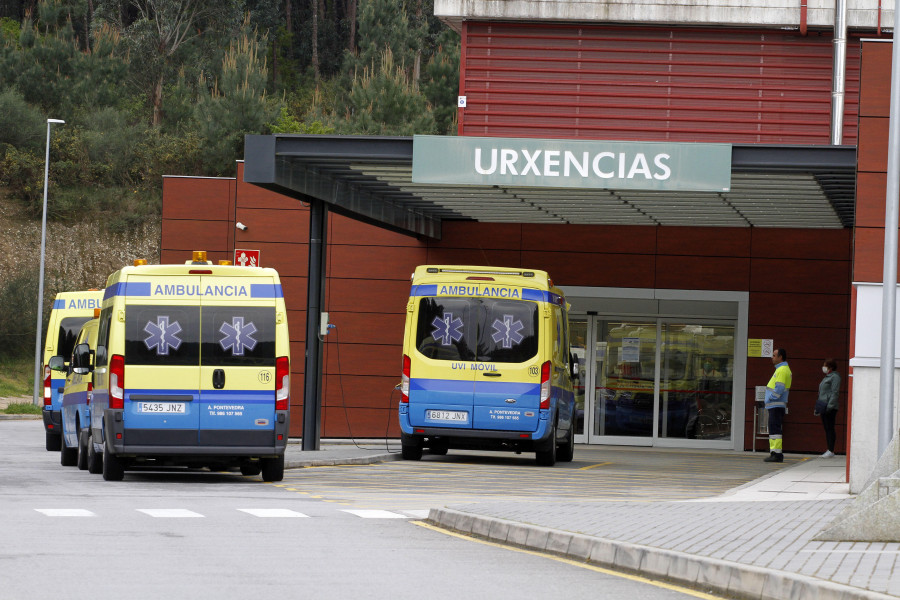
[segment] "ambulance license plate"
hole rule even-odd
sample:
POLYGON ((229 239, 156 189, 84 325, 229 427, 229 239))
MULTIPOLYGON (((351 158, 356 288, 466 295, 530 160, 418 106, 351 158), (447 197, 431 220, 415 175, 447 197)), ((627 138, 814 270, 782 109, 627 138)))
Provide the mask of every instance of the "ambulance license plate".
POLYGON ((467 422, 468 418, 468 413, 464 411, 429 410, 425 410, 425 419, 436 421, 457 422, 467 422))
POLYGON ((186 405, 182 402, 141 402, 139 406, 139 412, 146 413, 161 413, 168 414, 177 413, 182 414, 186 412, 186 405))

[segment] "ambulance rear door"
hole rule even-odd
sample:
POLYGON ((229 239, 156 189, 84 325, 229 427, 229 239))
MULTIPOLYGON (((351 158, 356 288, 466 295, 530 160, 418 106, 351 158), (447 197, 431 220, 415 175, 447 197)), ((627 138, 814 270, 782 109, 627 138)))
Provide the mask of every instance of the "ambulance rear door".
MULTIPOLYGON (((204 291, 202 303, 199 443, 204 446, 275 446, 275 428, 276 298, 281 297, 281 289, 272 276, 241 277, 214 274, 201 276, 201 284, 204 291)), ((236 267, 224 267, 232 271, 236 267)))
POLYGON ((474 428, 481 429, 534 432, 537 428, 539 420, 541 361, 539 354, 539 322, 541 318, 541 305, 529 300, 498 298, 482 298, 478 315, 477 362, 471 366, 475 369, 474 386, 474 428))
MULTIPOLYGON (((196 446, 200 414, 199 398, 200 378, 200 326, 199 277, 186 275, 151 276, 132 274, 120 287, 125 296, 125 394, 124 419, 126 445, 155 446, 196 446)), ((120 318, 117 313, 112 319, 120 318)))

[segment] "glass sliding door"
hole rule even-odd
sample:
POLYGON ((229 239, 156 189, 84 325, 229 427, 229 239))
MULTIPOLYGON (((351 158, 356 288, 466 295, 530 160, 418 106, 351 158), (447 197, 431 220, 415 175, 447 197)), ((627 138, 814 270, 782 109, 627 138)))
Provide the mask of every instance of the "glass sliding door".
POLYGON ((575 419, 575 426, 576 442, 581 443, 586 443, 585 426, 585 392, 589 373, 587 368, 588 350, 587 345, 589 320, 585 318, 570 318, 569 324, 570 338, 570 350, 575 360, 574 385, 576 410, 575 419))

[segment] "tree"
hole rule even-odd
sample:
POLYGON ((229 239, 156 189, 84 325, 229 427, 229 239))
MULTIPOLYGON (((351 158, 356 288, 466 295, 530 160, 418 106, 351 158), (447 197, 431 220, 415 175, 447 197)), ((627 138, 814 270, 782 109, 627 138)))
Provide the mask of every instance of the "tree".
POLYGON ((97 17, 114 25, 121 31, 130 50, 133 66, 132 75, 148 96, 152 111, 151 124, 159 127, 162 117, 161 110, 165 82, 178 70, 179 65, 190 61, 200 50, 198 46, 226 38, 238 28, 241 18, 244 3, 240 0, 219 0, 213 3, 202 0, 107 0, 98 8, 97 17))

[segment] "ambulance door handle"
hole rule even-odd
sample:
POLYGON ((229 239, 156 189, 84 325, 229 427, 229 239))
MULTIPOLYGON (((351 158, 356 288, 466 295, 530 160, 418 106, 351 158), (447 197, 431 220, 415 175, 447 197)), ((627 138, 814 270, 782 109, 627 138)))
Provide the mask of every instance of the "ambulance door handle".
POLYGON ((483 376, 490 377, 501 377, 502 375, 501 373, 489 372, 485 372, 484 371, 483 376))
POLYGON ((223 369, 215 369, 213 372, 212 381, 214 389, 223 389, 225 385, 225 373, 223 369))

